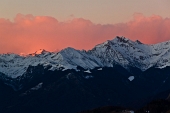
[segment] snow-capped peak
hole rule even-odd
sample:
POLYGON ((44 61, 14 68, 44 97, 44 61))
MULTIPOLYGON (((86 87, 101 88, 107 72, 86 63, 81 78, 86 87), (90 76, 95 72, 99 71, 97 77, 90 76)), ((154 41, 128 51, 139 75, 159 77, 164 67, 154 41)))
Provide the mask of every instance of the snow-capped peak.
POLYGON ((48 70, 57 70, 62 68, 64 70, 71 69, 75 69, 76 71, 78 66, 79 66, 87 70, 92 69, 96 67, 100 67, 102 70, 102 67, 113 67, 115 64, 123 66, 123 67, 128 69, 129 65, 130 66, 136 67, 144 71, 153 66, 155 66, 159 68, 163 68, 167 66, 170 66, 170 41, 160 43, 152 45, 143 44, 139 41, 133 41, 124 37, 118 37, 118 36, 112 40, 109 40, 96 46, 91 50, 87 51, 82 51, 69 47, 58 52, 49 52, 42 49, 39 50, 34 53, 27 56, 22 56, 14 54, 1 54, 0 57, 0 73, 3 73, 8 76, 14 78, 20 76, 21 76, 26 72, 28 67, 31 66, 43 65, 45 67, 49 66, 52 67, 48 70))
POLYGON ((41 54, 46 51, 43 49, 41 49, 37 51, 36 50, 35 54, 41 54))
POLYGON ((34 56, 47 53, 49 52, 43 49, 40 49, 35 52, 31 54, 28 54, 34 56))
POLYGON ((111 41, 118 42, 123 42, 125 43, 131 40, 127 38, 126 38, 122 36, 123 37, 116 36, 116 38, 115 38, 111 41))
POLYGON ((138 44, 144 44, 138 40, 134 41, 138 44))

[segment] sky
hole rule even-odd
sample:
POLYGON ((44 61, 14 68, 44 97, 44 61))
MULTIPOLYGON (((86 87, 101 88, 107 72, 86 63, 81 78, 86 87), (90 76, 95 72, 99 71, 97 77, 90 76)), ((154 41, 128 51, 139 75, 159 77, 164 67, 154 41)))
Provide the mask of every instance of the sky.
POLYGON ((40 49, 45 49, 49 51, 57 51, 63 49, 67 47, 73 47, 77 49, 85 49, 87 50, 93 48, 97 44, 101 43, 107 40, 110 40, 117 36, 124 36, 132 40, 139 40, 144 43, 149 44, 159 43, 160 42, 170 40, 170 0, 49 0, 7 0, 3 1, 0 1, 0 53, 6 53, 10 52, 15 53, 24 53, 28 54, 40 49))

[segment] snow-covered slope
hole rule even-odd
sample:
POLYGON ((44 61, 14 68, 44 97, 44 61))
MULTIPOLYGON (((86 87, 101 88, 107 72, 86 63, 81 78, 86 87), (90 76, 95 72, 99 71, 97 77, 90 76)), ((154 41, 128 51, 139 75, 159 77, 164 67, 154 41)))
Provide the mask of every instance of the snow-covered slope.
POLYGON ((82 51, 71 48, 70 47, 62 50, 59 52, 50 52, 43 50, 36 51, 35 53, 24 56, 22 56, 15 54, 1 54, 0 57, 0 73, 3 73, 9 77, 15 78, 24 74, 29 66, 32 66, 43 65, 45 69, 48 66, 52 67, 48 70, 60 70, 62 69, 64 71, 68 69, 74 69, 78 71, 77 66, 80 66, 86 69, 92 69, 96 67, 112 67, 116 64, 120 65, 128 69, 129 66, 131 66, 139 68, 144 71, 153 66, 155 66, 159 68, 163 68, 167 66, 170 66, 170 41, 160 43, 153 45, 149 45, 143 44, 139 41, 132 41, 124 37, 117 37, 112 40, 109 40, 103 43, 96 46, 91 50, 87 51, 83 50, 82 51))

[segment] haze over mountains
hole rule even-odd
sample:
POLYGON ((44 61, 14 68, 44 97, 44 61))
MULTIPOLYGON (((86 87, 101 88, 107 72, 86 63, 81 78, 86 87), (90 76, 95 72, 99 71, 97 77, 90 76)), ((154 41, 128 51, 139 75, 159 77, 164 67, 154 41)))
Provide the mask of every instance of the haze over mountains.
POLYGON ((132 109, 138 109, 145 105, 152 100, 161 98, 166 99, 170 93, 170 78, 169 73, 170 67, 170 41, 160 43, 152 45, 143 44, 141 41, 133 41, 124 37, 118 37, 97 45, 91 50, 87 51, 83 50, 78 50, 69 47, 58 52, 49 52, 44 50, 40 50, 26 56, 22 56, 15 54, 0 54, 0 92, 4 92, 0 98, 0 109, 6 112, 22 112, 26 109, 29 109, 28 112, 62 112, 68 112, 72 113, 101 106, 110 105, 128 107, 132 109))

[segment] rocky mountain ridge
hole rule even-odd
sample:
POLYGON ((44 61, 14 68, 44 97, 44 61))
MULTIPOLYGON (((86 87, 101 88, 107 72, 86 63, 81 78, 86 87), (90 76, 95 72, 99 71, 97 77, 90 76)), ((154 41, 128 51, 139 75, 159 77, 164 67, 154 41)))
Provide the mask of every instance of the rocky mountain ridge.
POLYGON ((170 66, 170 41, 160 43, 152 45, 150 45, 144 44, 137 40, 138 41, 131 41, 131 40, 124 37, 118 37, 118 36, 112 40, 109 40, 103 43, 96 46, 91 50, 87 51, 83 50, 77 50, 73 48, 69 47, 62 50, 58 52, 50 52, 43 50, 36 51, 35 53, 24 56, 10 53, 6 54, 0 54, 0 73, 2 73, 8 76, 8 77, 15 78, 19 76, 21 76, 25 73, 29 66, 33 66, 42 65, 45 67, 51 66, 52 67, 48 70, 58 70, 62 69, 64 71, 68 69, 74 69, 78 72, 77 66, 79 66, 85 69, 93 69, 96 67, 113 67, 116 63, 116 65, 120 65, 127 69, 130 66, 136 67, 144 71, 151 67, 163 68, 167 66, 170 66))
POLYGON ((170 45, 169 41, 153 45, 149 45, 143 44, 139 41, 132 41, 124 37, 116 37, 116 38, 95 46, 92 50, 87 51, 83 50, 81 51, 69 47, 58 52, 49 52, 42 49, 26 56, 9 53, 0 55, 0 106, 0 110, 4 113, 20 113, 31 112, 35 113, 39 112, 44 113, 73 113, 95 108, 102 106, 119 106, 135 110, 144 106, 149 102, 156 99, 166 99, 170 93, 170 79, 169 72, 170 68, 169 57, 169 51, 170 45))

